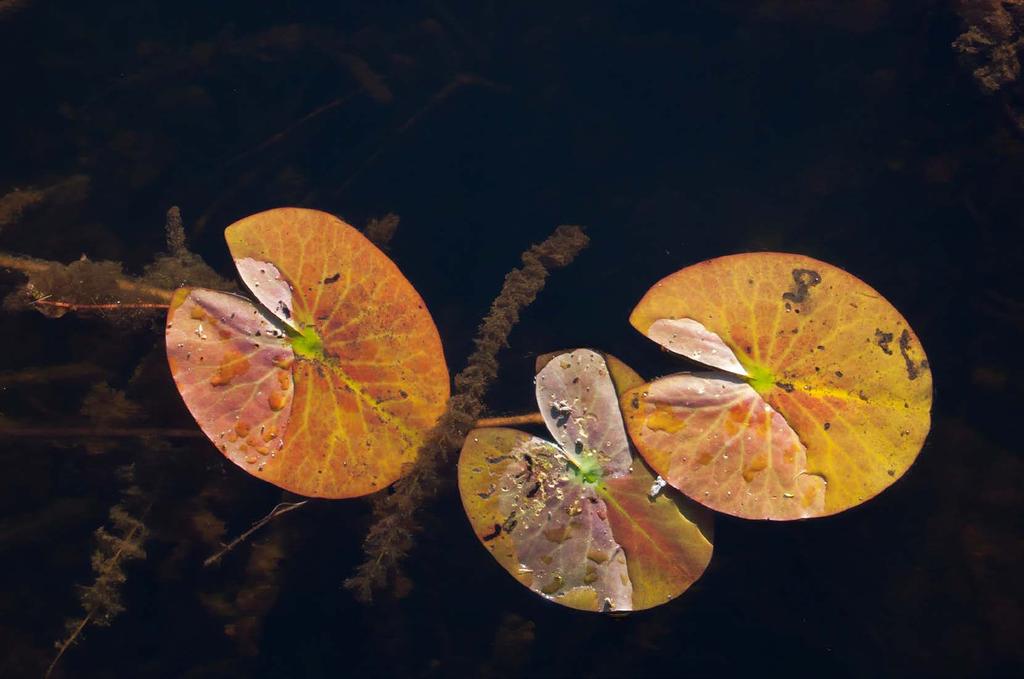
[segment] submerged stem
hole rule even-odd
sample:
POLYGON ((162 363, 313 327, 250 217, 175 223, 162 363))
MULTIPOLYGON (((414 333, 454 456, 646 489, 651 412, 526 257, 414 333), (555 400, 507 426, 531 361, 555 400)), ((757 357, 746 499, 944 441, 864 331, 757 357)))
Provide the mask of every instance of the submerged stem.
POLYGON ((309 499, 296 502, 282 502, 277 505, 265 516, 261 519, 253 523, 251 527, 230 542, 217 552, 206 559, 203 563, 204 567, 208 567, 213 564, 219 562, 224 556, 246 540, 255 532, 275 519, 283 515, 307 505, 310 501, 309 499))
POLYGON ((178 428, 110 427, 36 427, 0 426, 0 438, 32 438, 53 439, 76 438, 197 438, 205 435, 198 429, 178 428))
POLYGON ((70 311, 102 311, 135 310, 143 309, 154 310, 167 310, 170 305, 163 303, 107 303, 97 304, 56 301, 45 299, 40 299, 32 302, 31 305, 38 306, 46 306, 66 309, 70 311))
POLYGON ((473 428, 498 427, 533 424, 534 425, 544 425, 545 421, 542 414, 537 412, 519 415, 501 416, 477 419, 473 428))
MULTIPOLYGON (((164 309, 168 306, 174 291, 146 284, 124 275, 115 277, 114 284, 118 291, 123 293, 145 297, 165 302, 164 309)), ((6 253, 0 252, 0 268, 15 270, 27 274, 41 274, 51 270, 55 267, 63 267, 59 263, 17 256, 6 253)), ((123 308, 131 308, 126 305, 114 305, 123 308)), ((73 304, 76 307, 88 305, 73 304)), ((50 302, 52 306, 60 302, 50 302)))
POLYGON ((76 627, 70 634, 67 639, 58 645, 58 651, 48 667, 44 675, 44 679, 48 679, 65 653, 79 636, 92 619, 94 612, 90 611, 79 623, 76 627))

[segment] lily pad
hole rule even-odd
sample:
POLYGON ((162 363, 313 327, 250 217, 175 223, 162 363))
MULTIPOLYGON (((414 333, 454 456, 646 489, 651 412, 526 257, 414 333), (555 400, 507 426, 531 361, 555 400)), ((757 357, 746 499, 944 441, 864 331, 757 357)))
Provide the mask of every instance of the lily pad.
POLYGON ((480 541, 512 576, 535 592, 562 605, 587 611, 618 612, 650 608, 677 597, 702 575, 712 556, 712 527, 710 513, 659 482, 643 461, 634 455, 625 431, 617 395, 643 381, 636 373, 616 359, 584 348, 556 355, 542 366, 536 378, 536 398, 555 443, 510 428, 480 428, 469 433, 459 460, 459 486, 465 510, 480 541))
POLYGON ((644 459, 673 486, 712 509, 746 518, 767 519, 805 518, 835 514, 874 497, 906 472, 918 455, 930 427, 932 380, 926 356, 916 335, 899 312, 870 286, 839 268, 805 256, 776 253, 751 253, 717 258, 684 269, 655 284, 635 308, 630 319, 634 327, 669 350, 725 372, 675 375, 640 386, 621 396, 629 435, 644 459))
POLYGON ((421 298, 392 261, 355 229, 334 216, 314 210, 282 208, 256 214, 230 225, 224 233, 241 278, 257 300, 204 289, 178 289, 169 308, 165 337, 170 368, 183 399, 205 434, 228 459, 255 476, 301 495, 332 498, 354 497, 377 491, 397 480, 414 458, 424 436, 442 412, 449 395, 449 379, 438 332, 421 298))

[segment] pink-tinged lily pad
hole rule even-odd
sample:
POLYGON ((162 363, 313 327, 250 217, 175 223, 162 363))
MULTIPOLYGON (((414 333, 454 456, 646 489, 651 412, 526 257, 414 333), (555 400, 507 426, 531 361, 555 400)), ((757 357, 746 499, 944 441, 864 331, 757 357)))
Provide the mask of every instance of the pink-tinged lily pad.
POLYGON ((470 431, 459 459, 459 486, 466 512, 479 539, 510 574, 533 591, 557 603, 582 610, 605 612, 639 610, 662 604, 686 590, 704 572, 712 553, 710 514, 661 484, 642 461, 634 456, 625 431, 617 396, 643 379, 618 360, 584 348, 553 356, 536 376, 536 400, 556 443, 509 428, 486 428, 470 431))
POLYGON ((166 332, 169 363, 180 393, 192 411, 204 414, 201 426, 220 451, 237 465, 259 469, 282 450, 292 408, 294 389, 291 367, 294 361, 294 353, 285 338, 285 333, 267 320, 246 298, 232 294, 202 289, 178 289, 171 303, 172 312, 166 332))
POLYGON ((201 289, 180 289, 170 304, 165 337, 170 368, 184 401, 206 435, 226 457, 251 474, 302 495, 335 498, 351 497, 374 492, 394 482, 413 460, 425 434, 443 410, 448 397, 448 375, 437 331, 423 301, 390 259, 353 228, 332 215, 312 210, 284 208, 256 214, 227 227, 226 237, 240 275, 256 299, 201 289))
POLYGON ((806 452, 797 435, 781 415, 769 406, 748 383, 726 375, 682 373, 657 380, 632 395, 638 404, 627 408, 631 421, 644 423, 634 428, 643 442, 649 464, 660 471, 670 485, 714 508, 731 507, 738 516, 789 519, 819 515, 824 509, 825 479, 806 472, 806 452))
POLYGON ((621 397, 629 435, 644 459, 673 486, 712 509, 746 518, 784 520, 834 514, 872 498, 899 478, 915 460, 930 426, 931 374, 922 347, 904 318, 877 292, 844 270, 804 256, 775 253, 755 253, 717 258, 683 269, 654 285, 633 311, 630 323, 664 348, 725 372, 675 375, 636 387, 621 397))

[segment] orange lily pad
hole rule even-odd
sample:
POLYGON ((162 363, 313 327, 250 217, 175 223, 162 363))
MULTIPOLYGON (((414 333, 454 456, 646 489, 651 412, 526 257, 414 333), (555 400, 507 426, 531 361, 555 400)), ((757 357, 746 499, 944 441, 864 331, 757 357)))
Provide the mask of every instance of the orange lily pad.
POLYGON ((397 480, 413 460, 425 434, 441 414, 449 395, 449 379, 438 332, 420 296, 391 260, 358 231, 332 215, 309 209, 281 208, 252 215, 229 226, 224 233, 241 278, 257 300, 204 289, 179 289, 170 304, 165 336, 170 369, 184 401, 206 435, 226 457, 247 472, 300 495, 331 498, 355 497, 377 491, 397 480))
POLYGON ((753 253, 715 258, 673 273, 650 289, 629 318, 635 328, 667 349, 723 372, 674 375, 632 389, 621 397, 630 437, 645 460, 674 487, 713 509, 745 518, 790 519, 832 515, 872 498, 894 482, 914 463, 930 427, 932 377, 924 351, 909 324, 890 303, 863 281, 836 267, 799 254, 753 253))
POLYGON ((585 349, 557 354, 538 370, 535 395, 554 442, 510 428, 481 428, 468 433, 459 461, 459 486, 465 510, 480 541, 515 579, 541 596, 567 607, 596 612, 621 612, 655 607, 679 595, 700 577, 712 558, 711 514, 665 486, 632 451, 623 423, 617 395, 642 382, 642 378, 615 358, 585 349))

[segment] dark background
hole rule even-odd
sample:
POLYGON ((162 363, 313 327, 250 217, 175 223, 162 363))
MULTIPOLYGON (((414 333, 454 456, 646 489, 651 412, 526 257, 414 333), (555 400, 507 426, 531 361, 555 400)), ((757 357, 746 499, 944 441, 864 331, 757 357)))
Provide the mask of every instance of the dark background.
MULTIPOLYGON (((958 10, 971 3, 909 1, 672 3, 441 1, 387 3, 291 2, 38 2, 0 10, 0 196, 17 187, 50 187, 43 202, 0 229, 0 250, 54 260, 110 259, 136 274, 164 248, 163 213, 180 205, 191 247, 228 279, 234 275, 221 230, 238 217, 284 204, 332 211, 357 226, 390 211, 402 217, 390 254, 425 298, 440 329, 452 373, 464 365, 476 325, 522 250, 561 223, 585 224, 593 243, 570 268, 556 273, 514 332, 487 404, 493 414, 531 409, 533 357, 553 349, 585 345, 610 351, 650 378, 679 367, 627 325, 629 311, 652 282, 684 266, 721 254, 767 249, 804 253, 842 266, 882 292, 911 322, 929 355, 936 384, 933 431, 914 468, 882 496, 833 518, 778 525, 718 517, 713 563, 686 595, 653 611, 615 619, 572 612, 546 602, 512 580, 476 542, 451 484, 423 512, 424 529, 399 585, 366 608, 340 586, 359 562, 370 510, 364 501, 321 502, 280 520, 248 546, 238 549, 216 569, 200 567, 212 548, 196 517, 214 515, 235 536, 279 501, 280 492, 227 465, 204 439, 90 441, 0 437, 0 676, 39 676, 67 619, 79 614, 76 585, 89 583, 93 535, 124 490, 113 470, 134 460, 150 508, 147 559, 127 564, 123 612, 108 628, 92 628, 58 666, 61 676, 640 676, 769 673, 773 675, 1009 675, 1022 672, 1020 416, 1024 306, 1018 233, 1024 221, 1024 145, 1007 89, 986 96, 950 44, 966 29, 958 10)), ((161 320, 124 322, 72 314, 59 319, 8 310, 0 314, 0 375, 67 364, 89 365, 85 379, 33 382, 0 379, 0 420, 48 428, 87 423, 82 401, 98 382, 127 394, 132 426, 195 427, 163 366, 161 320)), ((13 291, 24 279, 0 271, 0 293, 13 291)))

